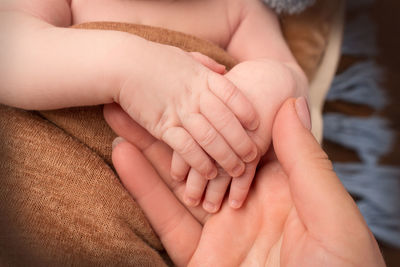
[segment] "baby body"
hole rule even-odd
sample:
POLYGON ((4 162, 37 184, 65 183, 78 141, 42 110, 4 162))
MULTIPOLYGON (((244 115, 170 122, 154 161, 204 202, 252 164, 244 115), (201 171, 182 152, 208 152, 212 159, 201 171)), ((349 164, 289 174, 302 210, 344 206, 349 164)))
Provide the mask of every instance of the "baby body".
POLYGON ((282 102, 289 97, 307 95, 307 82, 284 41, 275 14, 259 0, 180 0, 176 1, 124 0, 7 0, 0 3, 1 20, 0 49, 1 57, 6 64, 0 65, 0 103, 27 109, 49 109, 117 102, 135 120, 157 138, 162 139, 175 150, 171 165, 171 175, 180 181, 187 176, 186 203, 197 206, 207 185, 203 207, 211 212, 217 212, 230 182, 230 204, 236 208, 241 206, 247 195, 258 161, 270 145, 272 121, 282 102), (91 21, 114 21, 157 26, 190 34, 217 44, 241 62, 225 75, 222 66, 201 55, 186 53, 176 48, 149 42, 138 37, 119 32, 67 29, 72 25, 91 21), (218 172, 211 159, 218 163, 218 172))

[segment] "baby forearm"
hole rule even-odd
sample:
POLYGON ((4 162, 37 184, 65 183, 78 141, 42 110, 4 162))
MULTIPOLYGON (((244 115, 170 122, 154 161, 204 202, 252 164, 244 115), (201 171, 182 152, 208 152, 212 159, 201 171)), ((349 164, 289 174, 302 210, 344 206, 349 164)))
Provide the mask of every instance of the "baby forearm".
MULTIPOLYGON (((123 33, 111 31, 81 30, 55 27, 32 16, 16 12, 3 12, 0 16, 0 57, 2 61, 0 65, 0 103, 26 109, 50 109, 76 106, 101 104, 112 102, 118 93, 129 65, 133 65, 135 61, 144 59, 142 46, 149 44, 148 42, 140 38, 123 33)), ((136 70, 132 68, 132 73, 136 70)))
POLYGON ((234 31, 228 47, 228 52, 240 61, 254 60, 261 58, 267 58, 284 62, 291 62, 295 60, 289 49, 283 37, 279 22, 276 14, 259 0, 250 1, 243 5, 239 26, 234 31))
POLYGON ((297 85, 296 90, 299 95, 307 95, 308 87, 307 79, 304 73, 296 61, 289 48, 283 36, 278 19, 275 13, 260 1, 256 0, 247 2, 248 4, 243 6, 243 10, 241 18, 241 22, 235 31, 228 46, 228 52, 241 62, 248 61, 264 61, 267 67, 275 64, 274 61, 285 68, 278 68, 289 75, 284 76, 294 80, 295 84, 297 85))

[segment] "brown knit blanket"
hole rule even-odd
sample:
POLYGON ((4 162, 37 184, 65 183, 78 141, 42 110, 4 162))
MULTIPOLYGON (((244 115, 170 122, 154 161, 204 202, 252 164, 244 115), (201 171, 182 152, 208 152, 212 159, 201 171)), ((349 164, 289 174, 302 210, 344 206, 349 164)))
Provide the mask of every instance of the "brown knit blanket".
MULTIPOLYGON (((103 119, 101 106, 76 108, 44 112, 21 110, 0 105, 0 266, 28 265, 33 266, 85 265, 108 266, 112 265, 131 266, 163 266, 168 263, 162 245, 139 208, 120 183, 111 163, 111 143, 115 136, 103 119)), ((136 34, 153 41, 177 46, 189 51, 199 51, 230 67, 236 63, 225 51, 208 42, 183 34, 163 29, 129 24, 100 22, 80 25, 76 28, 120 30, 136 34)), ((313 62, 301 62, 310 78, 326 45, 314 39, 324 40, 326 29, 315 29, 304 23, 297 28, 312 39, 306 40, 302 37, 296 37, 297 32, 291 38, 292 47, 300 46, 302 51, 295 51, 296 56, 312 59, 313 62)), ((303 17, 289 19, 304 21, 303 17)))

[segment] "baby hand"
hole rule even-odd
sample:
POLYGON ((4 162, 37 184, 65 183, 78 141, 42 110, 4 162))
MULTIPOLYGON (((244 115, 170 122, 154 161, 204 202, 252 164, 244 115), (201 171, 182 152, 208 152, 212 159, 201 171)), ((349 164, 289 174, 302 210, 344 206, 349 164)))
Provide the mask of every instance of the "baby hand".
MULTIPOLYGON (((273 121, 278 110, 281 105, 287 98, 292 97, 305 96, 307 91, 307 81, 299 67, 296 65, 286 65, 278 62, 262 60, 258 61, 249 61, 239 64, 228 73, 225 76, 237 86, 252 103, 258 112, 260 119, 260 126, 254 131, 249 131, 248 134, 257 145, 259 152, 258 158, 246 164, 246 171, 239 177, 232 179, 230 175, 220 169, 219 173, 216 179, 208 181, 192 168, 188 175, 184 200, 189 205, 194 206, 199 203, 206 189, 204 197, 203 208, 210 212, 214 212, 218 211, 228 187, 230 183, 229 203, 231 207, 236 208, 241 207, 247 195, 260 157, 268 150, 271 140, 271 133, 273 121)), ((178 155, 174 154, 171 167, 180 166, 182 170, 184 165, 178 155)), ((186 172, 190 168, 186 166, 186 172)))
POLYGON ((213 158, 217 163, 233 177, 241 175, 245 170, 244 162, 251 162, 257 155, 257 148, 243 127, 252 130, 256 129, 259 123, 257 115, 251 104, 246 98, 226 77, 212 71, 195 60, 193 55, 173 47, 155 44, 146 48, 151 58, 137 63, 132 71, 135 75, 125 81, 120 91, 118 99, 121 106, 128 114, 155 137, 162 140, 178 153, 180 157, 204 177, 211 179, 217 175, 217 170, 214 163, 209 157, 213 158))

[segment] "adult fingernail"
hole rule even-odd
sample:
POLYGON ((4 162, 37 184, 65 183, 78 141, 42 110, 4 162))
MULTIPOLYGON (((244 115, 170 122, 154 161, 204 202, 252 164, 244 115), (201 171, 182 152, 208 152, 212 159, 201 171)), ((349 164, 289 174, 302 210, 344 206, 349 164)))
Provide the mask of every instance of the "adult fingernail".
POLYGON ((208 201, 205 201, 203 204, 203 208, 208 212, 213 213, 217 211, 217 206, 214 204, 208 201))
POLYGON ((311 130, 311 123, 310 114, 307 102, 308 101, 304 98, 306 97, 300 97, 296 99, 295 104, 295 108, 298 116, 303 125, 306 129, 311 130))
POLYGON ((112 143, 112 149, 113 151, 115 147, 119 144, 123 142, 125 142, 125 138, 124 140, 122 137, 118 137, 114 139, 112 143))
POLYGON ((237 209, 241 207, 241 203, 239 201, 235 200, 231 200, 230 202, 230 206, 235 209, 237 209))

